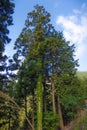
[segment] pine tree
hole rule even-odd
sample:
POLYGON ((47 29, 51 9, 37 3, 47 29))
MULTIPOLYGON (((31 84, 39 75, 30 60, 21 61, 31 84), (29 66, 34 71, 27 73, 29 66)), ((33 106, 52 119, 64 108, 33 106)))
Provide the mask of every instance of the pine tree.
MULTIPOLYGON (((9 0, 0 0, 0 90, 5 91, 6 91, 6 87, 8 83, 9 78, 8 80, 7 69, 8 69, 6 61, 8 59, 6 55, 4 54, 5 50, 5 45, 9 43, 11 39, 10 39, 8 35, 9 33, 8 25, 9 26, 13 24, 13 22, 12 15, 14 11, 14 6, 13 2, 12 2, 9 0)), ((1 106, 0 110, 1 108, 0 113, 0 117, 2 117, 2 119, 0 119, 0 125, 5 127, 3 127, 4 129, 7 124, 8 126, 8 117, 9 119, 9 130, 10 130, 10 120, 9 115, 10 117, 9 113, 10 109, 6 104, 8 102, 4 102, 6 101, 0 98, 0 106, 1 106), (4 110, 4 114, 3 112, 4 110), (7 121, 6 119, 7 117, 7 121)))
POLYGON ((0 0, 0 87, 1 91, 3 88, 4 81, 8 80, 7 79, 6 75, 1 72, 7 71, 6 70, 6 64, 7 56, 3 54, 5 50, 5 45, 9 43, 11 39, 8 37, 9 31, 8 26, 12 25, 13 23, 12 15, 14 11, 14 4, 9 0, 0 0))

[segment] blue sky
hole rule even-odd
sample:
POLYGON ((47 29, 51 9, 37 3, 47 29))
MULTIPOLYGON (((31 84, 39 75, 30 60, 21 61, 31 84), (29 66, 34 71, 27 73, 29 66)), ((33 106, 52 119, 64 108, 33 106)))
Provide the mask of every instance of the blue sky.
POLYGON ((15 8, 13 16, 13 21, 14 25, 10 27, 9 26, 10 32, 9 36, 12 40, 11 42, 6 48, 6 54, 9 54, 7 55, 12 56, 14 52, 13 50, 13 46, 16 39, 19 35, 21 31, 24 26, 25 21, 27 16, 27 13, 33 10, 34 5, 39 4, 39 5, 43 5, 47 11, 51 14, 51 22, 54 26, 56 30, 61 31, 63 31, 64 35, 65 38, 71 42, 71 44, 74 43, 76 47, 75 53, 76 55, 76 59, 79 59, 79 63, 80 65, 78 68, 78 70, 83 71, 87 71, 87 57, 86 59, 87 53, 87 0, 14 0, 15 6, 15 8))

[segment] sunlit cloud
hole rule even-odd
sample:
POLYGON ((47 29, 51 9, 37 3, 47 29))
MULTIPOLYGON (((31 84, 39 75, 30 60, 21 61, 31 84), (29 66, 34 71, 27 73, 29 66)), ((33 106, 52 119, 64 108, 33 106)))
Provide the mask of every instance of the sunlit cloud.
POLYGON ((87 49, 87 10, 86 12, 87 8, 87 6, 84 2, 81 7, 81 10, 73 9, 72 14, 71 16, 58 16, 57 21, 56 19, 56 23, 57 25, 61 25, 61 26, 63 30, 64 35, 67 41, 68 40, 72 42, 70 43, 75 43, 76 47, 77 47, 76 52, 76 57, 80 59, 81 58, 83 57, 87 49))

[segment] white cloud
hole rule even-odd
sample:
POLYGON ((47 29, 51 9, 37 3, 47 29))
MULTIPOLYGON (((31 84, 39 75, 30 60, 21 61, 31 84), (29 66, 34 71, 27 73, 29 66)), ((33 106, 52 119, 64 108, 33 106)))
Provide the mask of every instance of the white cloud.
POLYGON ((76 52, 76 57, 78 58, 82 58, 84 54, 86 48, 85 44, 83 47, 83 45, 79 45, 76 52))
POLYGON ((59 16, 57 19, 56 23, 57 25, 61 25, 61 27, 62 27, 64 31, 63 32, 66 39, 67 40, 71 41, 71 42, 75 43, 76 47, 77 47, 76 52, 76 57, 80 59, 81 58, 83 57, 86 52, 87 48, 87 13, 84 11, 87 9, 87 5, 84 3, 83 5, 82 3, 81 10, 73 9, 72 14, 71 16, 59 16))

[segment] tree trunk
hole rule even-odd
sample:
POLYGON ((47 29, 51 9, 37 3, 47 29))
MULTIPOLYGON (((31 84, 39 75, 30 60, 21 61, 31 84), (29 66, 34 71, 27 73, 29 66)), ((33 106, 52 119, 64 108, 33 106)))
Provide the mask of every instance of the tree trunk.
POLYGON ((37 82, 37 130, 42 130, 42 115, 43 113, 42 114, 43 110, 43 100, 42 87, 42 76, 43 75, 39 74, 37 82))
POLYGON ((46 94, 45 85, 43 88, 43 111, 46 112, 47 110, 47 103, 46 98, 46 94))
POLYGON ((52 81, 52 98, 53 108, 53 112, 56 113, 56 109, 55 100, 55 88, 54 81, 52 81))
POLYGON ((11 114, 9 110, 9 117, 8 126, 8 130, 10 130, 11 126, 10 127, 11 119, 10 118, 11 114))
POLYGON ((25 98, 25 114, 27 117, 27 100, 25 98))
POLYGON ((25 116, 27 116, 27 99, 26 90, 26 86, 25 89, 25 96, 24 94, 25 98, 24 96, 25 104, 25 116))
POLYGON ((33 129, 31 130, 34 130, 34 97, 33 95, 33 99, 32 110, 32 123, 33 129))
POLYGON ((48 111, 47 110, 47 102, 44 97, 44 112, 48 111))
POLYGON ((61 107, 60 102, 60 97, 58 93, 58 112, 60 119, 60 126, 61 130, 64 130, 64 125, 63 120, 61 107))

